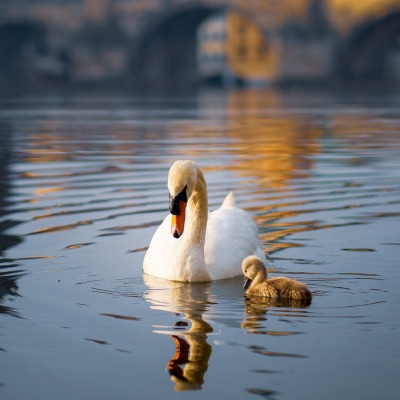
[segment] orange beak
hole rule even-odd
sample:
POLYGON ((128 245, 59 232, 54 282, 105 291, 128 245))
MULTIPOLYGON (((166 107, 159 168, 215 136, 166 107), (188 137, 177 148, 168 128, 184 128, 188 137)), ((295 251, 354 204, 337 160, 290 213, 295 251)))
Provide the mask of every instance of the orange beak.
POLYGON ((185 217, 186 209, 187 202, 178 200, 179 210, 179 214, 175 215, 173 214, 172 216, 171 233, 173 237, 178 238, 183 234, 184 230, 185 217))

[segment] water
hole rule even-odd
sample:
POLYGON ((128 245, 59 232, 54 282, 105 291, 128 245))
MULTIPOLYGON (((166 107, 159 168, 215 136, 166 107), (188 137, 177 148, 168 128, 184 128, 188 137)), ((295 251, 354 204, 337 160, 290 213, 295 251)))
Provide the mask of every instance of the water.
POLYGON ((390 398, 397 396, 400 352, 399 335, 400 163, 400 97, 388 96, 308 94, 241 91, 224 94, 205 92, 193 98, 163 99, 141 99, 124 96, 70 96, 2 100, 0 112, 1 148, 0 215, 0 397, 6 399, 87 399, 174 398, 287 399, 390 398), (304 308, 243 299, 242 278, 203 284, 182 284, 142 277, 142 261, 151 236, 168 211, 167 172, 174 159, 190 158, 202 165, 208 184, 211 210, 217 208, 227 192, 234 189, 239 205, 253 216, 258 226, 271 272, 304 281, 314 293, 312 304, 304 308))

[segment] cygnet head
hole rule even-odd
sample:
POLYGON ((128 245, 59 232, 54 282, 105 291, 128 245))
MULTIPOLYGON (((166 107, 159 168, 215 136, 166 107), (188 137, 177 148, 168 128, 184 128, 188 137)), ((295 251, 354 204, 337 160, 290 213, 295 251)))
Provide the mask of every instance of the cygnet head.
POLYGON ((245 290, 250 287, 251 283, 255 280, 256 276, 258 281, 264 281, 267 277, 267 272, 266 267, 264 263, 261 259, 256 256, 249 256, 243 260, 242 265, 242 269, 244 276, 245 281, 243 287, 245 290))
POLYGON ((170 211, 172 215, 171 233, 173 237, 178 238, 183 234, 184 228, 186 208, 187 203, 193 191, 197 181, 197 172, 198 168, 195 162, 188 160, 178 160, 171 166, 168 177, 168 185, 170 200, 170 211))

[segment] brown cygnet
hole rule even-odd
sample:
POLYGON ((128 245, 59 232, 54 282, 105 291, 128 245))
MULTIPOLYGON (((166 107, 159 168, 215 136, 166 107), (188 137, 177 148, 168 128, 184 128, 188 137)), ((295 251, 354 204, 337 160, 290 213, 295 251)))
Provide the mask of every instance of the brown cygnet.
POLYGON ((312 300, 312 294, 305 284, 295 280, 284 277, 276 277, 267 279, 267 270, 263 261, 259 258, 255 256, 249 256, 242 261, 242 269, 245 279, 244 287, 247 295, 260 296, 276 299, 282 298, 296 300, 312 300))

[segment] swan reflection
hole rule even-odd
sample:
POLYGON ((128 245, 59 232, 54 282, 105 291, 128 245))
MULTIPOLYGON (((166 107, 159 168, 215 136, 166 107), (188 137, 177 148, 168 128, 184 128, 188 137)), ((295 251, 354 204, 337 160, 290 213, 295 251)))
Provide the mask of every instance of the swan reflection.
MULTIPOLYGON (((209 291, 210 283, 203 283, 191 284, 160 279, 144 274, 144 281, 149 289, 144 295, 145 299, 151 304, 151 308, 174 313, 179 316, 179 321, 175 323, 174 331, 168 332, 175 345, 175 353, 166 366, 177 391, 201 389, 212 351, 212 347, 207 341, 207 334, 213 331, 212 327, 203 318, 203 314, 210 308, 209 291)), ((158 333, 167 333, 158 331, 158 333)))

